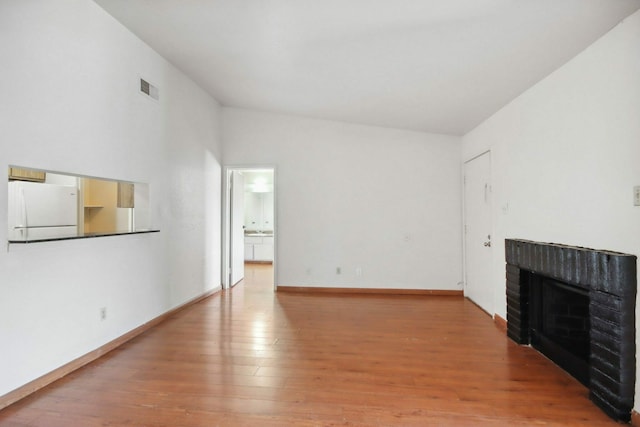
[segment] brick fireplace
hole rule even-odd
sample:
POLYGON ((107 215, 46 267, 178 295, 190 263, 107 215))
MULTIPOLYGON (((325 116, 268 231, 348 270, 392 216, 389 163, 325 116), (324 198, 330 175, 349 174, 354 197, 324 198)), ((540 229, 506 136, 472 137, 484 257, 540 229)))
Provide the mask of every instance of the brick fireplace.
POLYGON ((531 345, 538 349, 574 376, 589 388, 590 399, 608 415, 619 421, 629 421, 633 404, 635 380, 635 308, 637 281, 635 256, 621 253, 546 243, 506 239, 507 313, 507 335, 519 344, 531 345), (549 339, 544 333, 545 326, 551 330, 549 339), (545 303, 544 298, 554 299, 545 303))

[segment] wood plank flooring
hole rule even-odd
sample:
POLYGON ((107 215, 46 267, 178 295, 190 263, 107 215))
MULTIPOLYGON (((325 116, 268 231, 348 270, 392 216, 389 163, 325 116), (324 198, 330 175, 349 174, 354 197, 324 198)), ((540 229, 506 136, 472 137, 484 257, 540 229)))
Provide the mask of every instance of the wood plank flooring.
POLYGON ((183 311, 102 358, 0 412, 0 426, 426 426, 617 426, 589 401, 587 389, 531 348, 517 346, 506 338, 487 315, 470 302, 459 297, 427 296, 274 294, 272 288, 270 265, 248 265, 245 280, 231 290, 211 297, 183 311))

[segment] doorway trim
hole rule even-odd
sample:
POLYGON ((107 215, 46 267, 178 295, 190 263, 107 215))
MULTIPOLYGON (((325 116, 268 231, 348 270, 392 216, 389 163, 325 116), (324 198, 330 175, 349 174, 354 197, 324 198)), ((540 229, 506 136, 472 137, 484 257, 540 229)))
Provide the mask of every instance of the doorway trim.
POLYGON ((277 169, 275 165, 269 165, 259 164, 257 165, 229 165, 223 166, 222 195, 222 228, 221 232, 222 236, 221 242, 222 246, 221 250, 222 260, 221 276, 222 289, 228 289, 231 287, 230 278, 230 266, 232 255, 230 251, 231 245, 231 201, 230 196, 231 174, 234 171, 244 171, 271 170, 273 174, 273 192, 274 200, 273 207, 274 211, 273 228, 274 247, 273 262, 273 286, 274 292, 277 288, 278 269, 277 265, 278 251, 277 237, 278 229, 277 207, 278 203, 277 190, 277 169))

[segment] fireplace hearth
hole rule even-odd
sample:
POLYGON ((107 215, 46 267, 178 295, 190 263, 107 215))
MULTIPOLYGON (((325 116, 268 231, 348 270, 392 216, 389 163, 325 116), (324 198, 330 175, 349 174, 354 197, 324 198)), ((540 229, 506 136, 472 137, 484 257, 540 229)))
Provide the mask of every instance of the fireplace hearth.
POLYGON ((636 257, 632 255, 556 244, 506 239, 507 311, 507 335, 519 344, 532 345, 588 387, 591 400, 612 418, 621 421, 629 421, 633 404, 635 381, 635 335, 636 257))

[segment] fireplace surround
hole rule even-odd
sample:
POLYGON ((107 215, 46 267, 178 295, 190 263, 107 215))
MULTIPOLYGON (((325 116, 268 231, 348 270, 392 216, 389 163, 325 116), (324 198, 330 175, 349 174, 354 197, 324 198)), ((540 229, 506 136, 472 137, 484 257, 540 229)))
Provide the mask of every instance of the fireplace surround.
POLYGON ((507 336, 519 344, 530 345, 535 337, 535 315, 531 316, 532 292, 531 286, 539 286, 544 280, 557 281, 563 286, 574 287, 588 298, 588 316, 589 324, 585 377, 580 380, 589 388, 590 399, 608 415, 619 421, 629 422, 633 405, 635 381, 635 308, 637 281, 636 256, 615 252, 590 249, 557 244, 514 239, 506 239, 505 244, 506 258, 507 336))

